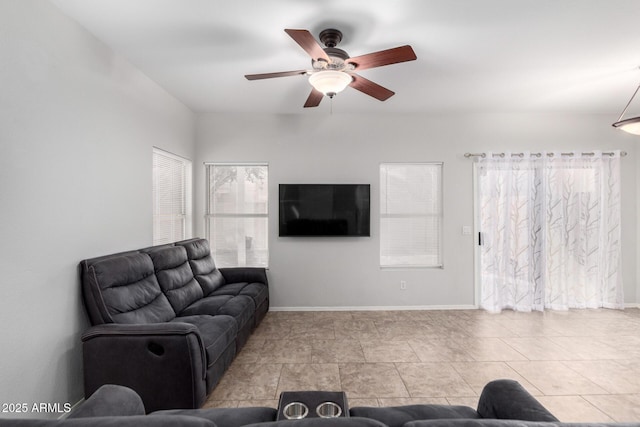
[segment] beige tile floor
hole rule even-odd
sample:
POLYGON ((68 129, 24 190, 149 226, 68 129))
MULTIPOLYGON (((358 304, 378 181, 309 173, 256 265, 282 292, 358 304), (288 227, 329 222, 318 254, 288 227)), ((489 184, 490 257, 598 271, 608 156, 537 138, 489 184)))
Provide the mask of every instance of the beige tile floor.
POLYGON ((462 404, 475 407, 484 384, 494 379, 508 378, 517 380, 563 422, 640 421, 640 309, 621 310, 573 310, 568 312, 520 313, 508 311, 495 315, 476 310, 418 311, 269 312, 206 402, 205 407, 276 406, 280 392, 288 390, 341 390, 347 393, 350 406, 386 406, 419 403, 462 404))

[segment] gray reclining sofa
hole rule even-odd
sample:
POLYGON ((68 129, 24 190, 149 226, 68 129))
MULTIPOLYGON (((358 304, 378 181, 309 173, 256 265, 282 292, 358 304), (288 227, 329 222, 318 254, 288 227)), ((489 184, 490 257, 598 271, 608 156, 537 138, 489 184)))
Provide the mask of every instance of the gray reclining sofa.
POLYGON ((206 239, 192 239, 184 241, 84 260, 80 264, 83 296, 92 327, 82 335, 83 347, 85 396, 89 396, 104 384, 117 384, 129 387, 140 395, 147 411, 175 408, 199 408, 270 307, 268 285, 265 268, 216 268, 206 239))
POLYGON ((354 407, 340 418, 306 418, 298 420, 277 420, 279 409, 263 407, 166 410, 145 415, 145 409, 141 400, 136 393, 126 387, 106 385, 99 389, 64 420, 0 420, 0 427, 71 427, 75 426, 118 427, 242 427, 246 426, 257 427, 578 427, 594 427, 598 426, 619 427, 639 427, 640 423, 580 423, 570 424, 560 422, 518 383, 511 380, 496 380, 487 384, 481 393, 477 410, 469 407, 431 404, 389 407, 354 407))

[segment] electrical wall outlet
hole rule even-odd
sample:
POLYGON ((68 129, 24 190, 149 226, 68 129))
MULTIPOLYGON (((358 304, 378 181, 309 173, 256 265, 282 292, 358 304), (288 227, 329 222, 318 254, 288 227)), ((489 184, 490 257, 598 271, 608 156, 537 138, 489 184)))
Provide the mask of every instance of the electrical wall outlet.
POLYGON ((403 280, 401 280, 400 283, 400 290, 406 290, 407 288, 407 282, 403 280))

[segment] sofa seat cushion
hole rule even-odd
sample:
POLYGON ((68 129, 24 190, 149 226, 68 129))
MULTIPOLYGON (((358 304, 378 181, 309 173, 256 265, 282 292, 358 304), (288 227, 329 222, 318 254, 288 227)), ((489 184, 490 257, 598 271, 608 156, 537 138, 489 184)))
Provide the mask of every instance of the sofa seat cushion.
POLYGON ((244 408, 218 408, 196 409, 179 409, 158 411, 151 414, 154 415, 169 415, 173 416, 178 415, 184 415, 202 418, 213 422, 220 427, 241 427, 250 424, 275 421, 277 414, 277 409, 265 407, 248 407, 244 408))
POLYGON ((230 283, 223 286, 214 291, 211 295, 245 295, 252 298, 256 307, 258 307, 265 302, 268 297, 268 288, 265 284, 256 282, 252 283, 244 282, 240 282, 236 283, 230 283))
POLYGON ((220 314, 220 309, 231 300, 235 297, 231 295, 220 295, 214 296, 205 297, 192 303, 179 313, 179 316, 202 315, 209 315, 214 316, 220 314))
POLYGON ((255 312, 255 304, 251 298, 243 295, 232 297, 232 298, 228 303, 221 307, 219 313, 225 315, 233 316, 238 323, 238 329, 242 329, 246 324, 253 324, 255 312))
POLYGON ((472 408, 465 406, 451 406, 449 405, 424 404, 420 405, 413 405, 390 407, 355 407, 350 409, 350 415, 354 417, 364 417, 377 420, 385 424, 390 427, 401 427, 407 422, 417 420, 444 419, 460 418, 469 419, 475 419, 479 418, 479 414, 472 408))
POLYGON ((240 295, 236 296, 228 295, 215 295, 203 298, 193 303, 180 313, 180 316, 203 315, 210 315, 214 316, 221 315, 226 315, 231 316, 236 320, 239 331, 248 322, 253 321, 255 306, 253 299, 247 296, 240 295))
POLYGON ((235 339, 238 332, 237 322, 233 317, 224 315, 215 316, 203 315, 194 315, 192 316, 185 316, 177 317, 172 321, 187 323, 194 325, 200 333, 206 350, 208 367, 214 364, 230 345, 235 346, 235 339))

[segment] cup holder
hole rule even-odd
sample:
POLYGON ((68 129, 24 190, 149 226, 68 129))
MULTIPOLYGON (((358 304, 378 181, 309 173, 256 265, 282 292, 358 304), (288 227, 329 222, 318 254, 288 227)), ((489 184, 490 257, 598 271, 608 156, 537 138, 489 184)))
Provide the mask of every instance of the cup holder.
POLYGON ((309 411, 308 406, 301 402, 292 402, 288 404, 283 408, 283 414, 286 419, 303 419, 308 415, 309 411))
POLYGON ((331 418, 338 417, 342 414, 342 410, 340 406, 334 402, 323 402, 317 406, 316 411, 317 415, 322 418, 331 418))

